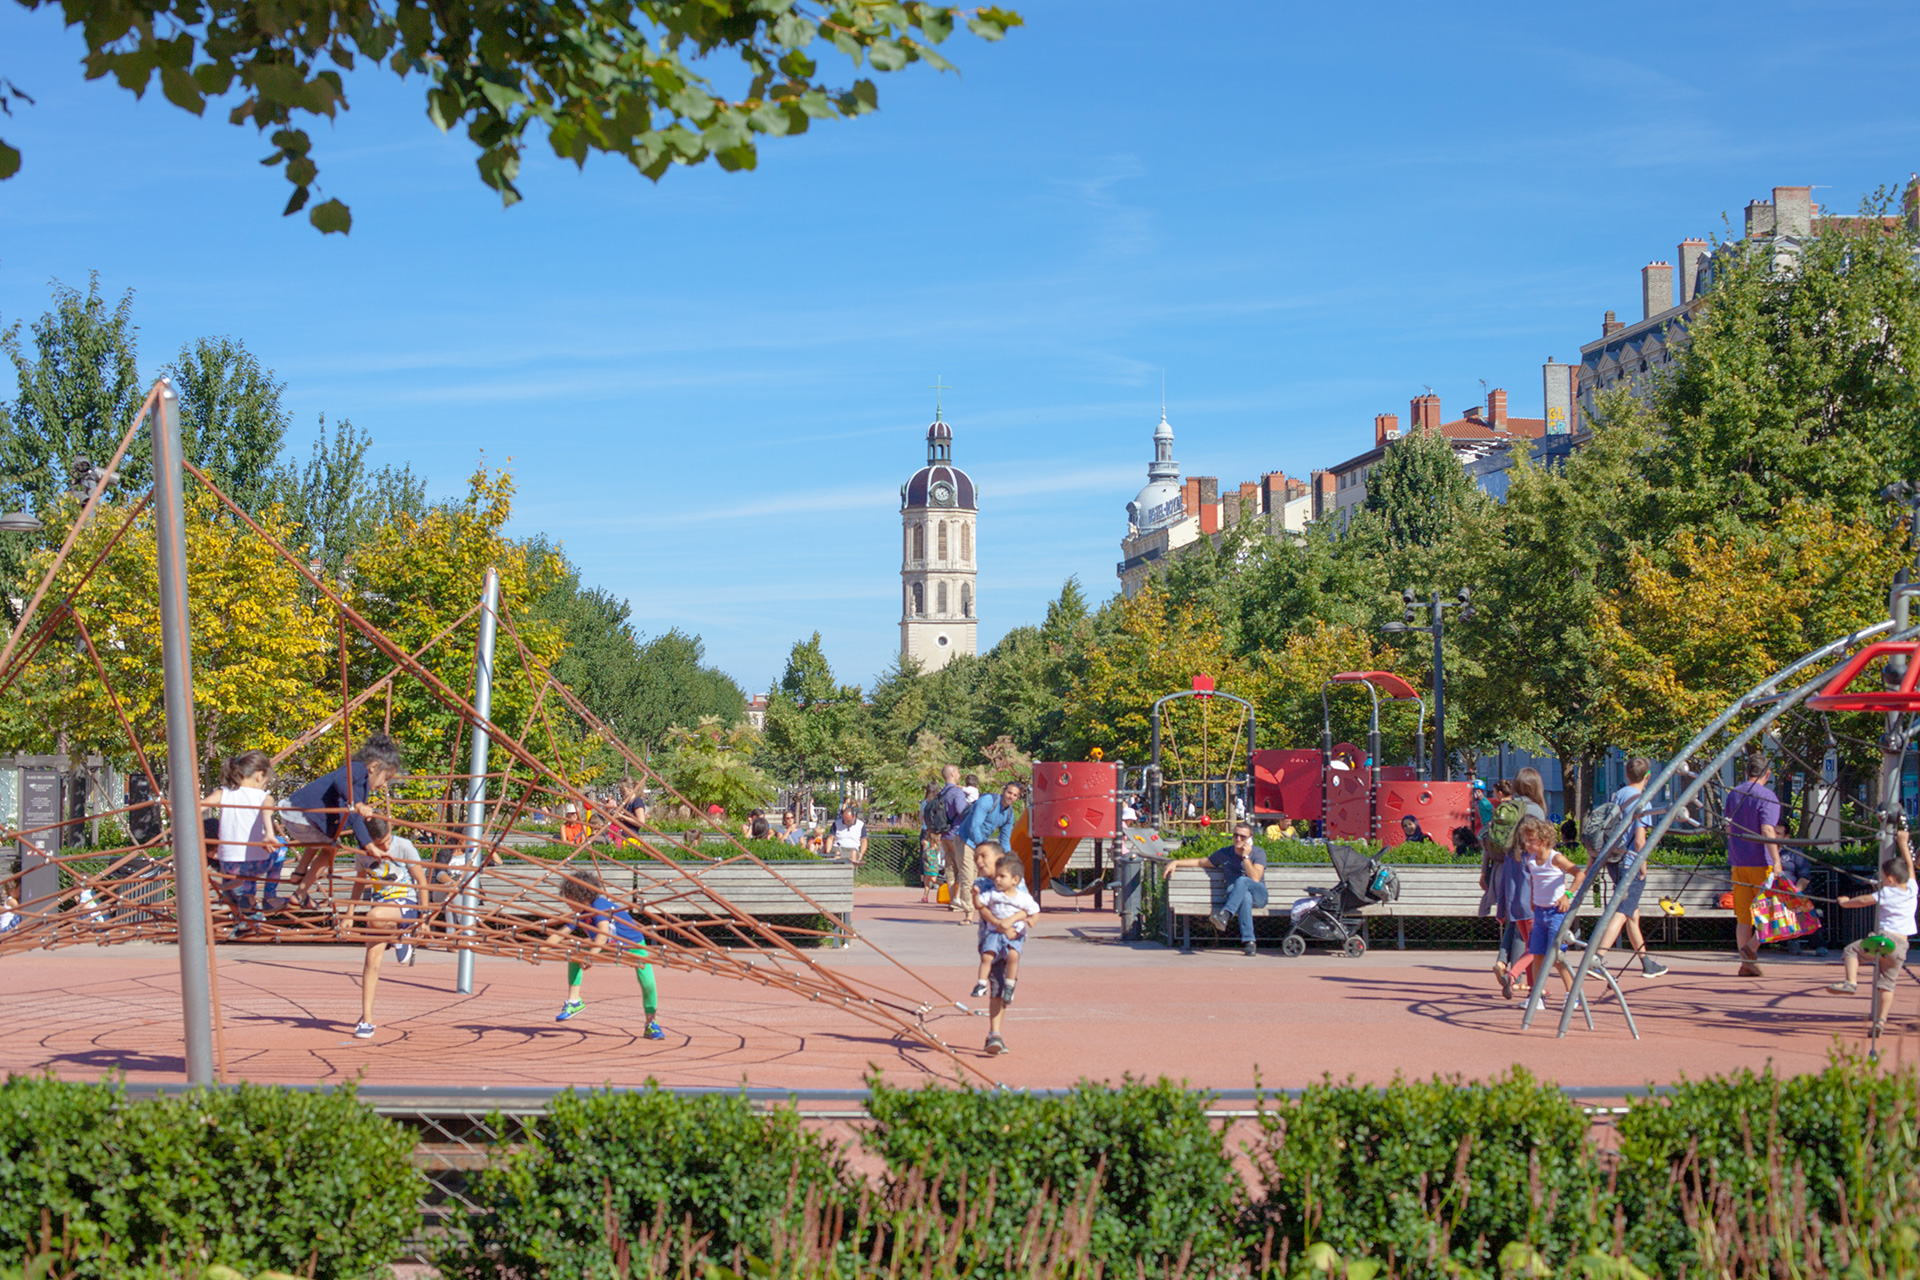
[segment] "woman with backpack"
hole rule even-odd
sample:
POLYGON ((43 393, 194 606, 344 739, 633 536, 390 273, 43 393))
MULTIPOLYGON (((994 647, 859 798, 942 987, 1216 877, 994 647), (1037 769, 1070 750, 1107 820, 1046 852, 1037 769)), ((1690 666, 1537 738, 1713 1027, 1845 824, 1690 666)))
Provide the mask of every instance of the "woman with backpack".
POLYGON ((1480 915, 1494 915, 1503 926, 1493 971, 1506 999, 1513 998, 1512 968, 1526 955, 1533 914, 1524 860, 1513 853, 1519 825, 1528 814, 1527 802, 1515 794, 1514 783, 1498 779, 1492 787, 1492 816, 1482 831, 1482 861, 1480 883, 1483 890, 1480 915))

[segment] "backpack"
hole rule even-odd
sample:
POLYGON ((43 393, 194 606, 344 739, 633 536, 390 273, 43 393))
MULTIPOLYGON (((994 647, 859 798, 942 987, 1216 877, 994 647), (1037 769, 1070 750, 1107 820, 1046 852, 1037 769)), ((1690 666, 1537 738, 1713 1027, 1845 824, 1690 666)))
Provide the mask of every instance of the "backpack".
POLYGON ((1490 848, 1504 853, 1511 850, 1516 831, 1525 814, 1524 804, 1517 798, 1509 797, 1496 807, 1491 821, 1486 827, 1486 838, 1492 842, 1490 848))
POLYGON ((959 789, 948 785, 933 799, 926 815, 926 826, 928 831, 937 836, 944 836, 950 833, 956 824, 956 820, 947 803, 947 792, 959 789))
POLYGON ((1398 901, 1400 894, 1400 884, 1397 872, 1393 867, 1374 859, 1368 897, 1375 903, 1398 901))
MULTIPOLYGON (((1591 808, 1579 828, 1579 840, 1591 855, 1598 855, 1618 833, 1626 814, 1621 806, 1609 799, 1591 808)), ((1627 841, 1619 840, 1608 850, 1607 863, 1619 862, 1626 849, 1627 841)))

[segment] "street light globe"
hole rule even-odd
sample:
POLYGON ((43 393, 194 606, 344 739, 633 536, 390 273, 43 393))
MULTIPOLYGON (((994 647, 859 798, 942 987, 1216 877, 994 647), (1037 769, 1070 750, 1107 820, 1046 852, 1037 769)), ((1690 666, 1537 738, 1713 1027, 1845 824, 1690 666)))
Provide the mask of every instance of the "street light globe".
POLYGON ((0 531, 17 532, 38 532, 44 528, 43 523, 37 518, 28 512, 15 512, 0 515, 0 531))

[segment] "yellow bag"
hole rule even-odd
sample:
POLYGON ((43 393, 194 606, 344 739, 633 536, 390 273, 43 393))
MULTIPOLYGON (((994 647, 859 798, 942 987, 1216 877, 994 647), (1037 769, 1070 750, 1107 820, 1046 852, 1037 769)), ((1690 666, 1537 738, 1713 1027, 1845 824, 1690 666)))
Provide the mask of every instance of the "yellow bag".
POLYGON ((937 902, 941 904, 950 904, 951 900, 951 885, 943 882, 938 886, 937 893, 937 902))

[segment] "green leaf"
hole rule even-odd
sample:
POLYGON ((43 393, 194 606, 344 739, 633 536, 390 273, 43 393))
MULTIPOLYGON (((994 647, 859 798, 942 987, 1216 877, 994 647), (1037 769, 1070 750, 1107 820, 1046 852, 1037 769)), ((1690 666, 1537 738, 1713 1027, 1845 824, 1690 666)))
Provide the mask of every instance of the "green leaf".
POLYGON ((787 49, 796 51, 804 48, 813 41, 817 33, 817 26, 813 21, 800 14, 788 12, 776 19, 772 26, 772 34, 775 41, 787 49))
POLYGON ((911 54, 896 41, 885 37, 874 41, 867 51, 869 59, 876 70, 885 72, 901 70, 912 60, 911 54))
POLYGON ((349 208, 338 199, 330 199, 314 207, 309 216, 310 224, 323 233, 334 233, 345 234, 350 231, 352 220, 349 208))
POLYGON ((0 139, 0 181, 14 176, 18 172, 21 166, 21 153, 15 148, 0 139))
POLYGON ((291 195, 287 204, 283 210, 283 216, 290 216, 305 206, 311 194, 309 186, 299 186, 291 195))

